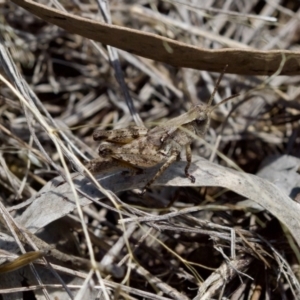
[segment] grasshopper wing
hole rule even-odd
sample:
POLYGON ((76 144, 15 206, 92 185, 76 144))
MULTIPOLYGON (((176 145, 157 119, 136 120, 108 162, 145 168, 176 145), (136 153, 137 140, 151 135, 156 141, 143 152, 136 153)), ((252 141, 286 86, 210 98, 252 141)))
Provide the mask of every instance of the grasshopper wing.
POLYGON ((180 126, 186 125, 186 124, 190 123, 195 120, 205 120, 207 117, 208 106, 201 104, 194 107, 187 112, 179 116, 172 119, 161 125, 155 127, 149 131, 149 135, 160 135, 161 137, 161 142, 165 141, 168 137, 172 135, 177 129, 180 129, 180 126))

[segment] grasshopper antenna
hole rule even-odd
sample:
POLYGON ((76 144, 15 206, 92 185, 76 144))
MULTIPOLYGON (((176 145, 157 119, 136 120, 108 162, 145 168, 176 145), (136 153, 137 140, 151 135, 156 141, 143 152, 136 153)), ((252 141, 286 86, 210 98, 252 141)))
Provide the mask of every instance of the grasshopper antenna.
POLYGON ((232 95, 224 99, 223 100, 212 107, 209 108, 209 112, 211 113, 214 109, 225 103, 234 98, 239 96, 241 94, 235 94, 233 95, 232 95))
POLYGON ((220 102, 213 106, 211 106, 213 100, 216 92, 217 92, 218 88, 223 77, 225 73, 228 66, 228 63, 224 68, 218 79, 218 80, 211 96, 209 99, 207 106, 209 107, 209 113, 211 113, 214 109, 230 100, 235 97, 239 96, 239 94, 235 94, 224 99, 220 102))
POLYGON ((218 80, 212 94, 211 95, 208 101, 207 106, 211 106, 212 102, 217 91, 221 81, 225 73, 228 66, 228 63, 224 68, 218 79, 218 80))

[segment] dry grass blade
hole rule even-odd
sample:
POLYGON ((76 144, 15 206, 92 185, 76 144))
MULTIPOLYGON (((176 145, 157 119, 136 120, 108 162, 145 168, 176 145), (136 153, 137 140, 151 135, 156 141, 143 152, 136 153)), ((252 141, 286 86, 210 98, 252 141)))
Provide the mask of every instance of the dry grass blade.
POLYGON ((27 265, 44 256, 46 254, 40 251, 30 251, 32 252, 28 252, 16 258, 12 261, 1 265, 0 268, 0 273, 6 273, 14 271, 19 269, 27 265))
POLYGON ((248 268, 253 258, 247 257, 239 257, 241 258, 236 258, 236 260, 224 263, 220 268, 213 273, 202 285, 199 290, 198 295, 192 300, 206 300, 211 299, 220 292, 222 288, 227 282, 231 281, 233 277, 237 276, 239 274, 236 272, 245 272, 248 268))

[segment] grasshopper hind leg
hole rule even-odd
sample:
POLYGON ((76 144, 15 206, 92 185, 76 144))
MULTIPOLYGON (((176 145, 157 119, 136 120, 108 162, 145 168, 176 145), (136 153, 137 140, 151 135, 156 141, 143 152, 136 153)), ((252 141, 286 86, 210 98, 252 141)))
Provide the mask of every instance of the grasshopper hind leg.
POLYGON ((128 170, 123 171, 124 174, 136 175, 141 174, 143 173, 143 169, 140 168, 126 161, 113 157, 113 158, 119 165, 120 166, 127 169, 128 170))
MULTIPOLYGON (((146 189, 148 189, 155 180, 160 177, 167 168, 174 162, 179 159, 180 155, 180 151, 176 150, 173 150, 170 157, 169 158, 162 166, 154 176, 146 185, 143 190, 142 193, 145 193, 146 189)), ((190 164, 191 166, 192 154, 190 144, 189 144, 187 145, 186 146, 186 154, 187 164, 185 168, 185 173, 186 177, 190 179, 192 183, 195 183, 195 177, 190 174, 189 172, 190 164)))
POLYGON ((127 169, 123 172, 131 174, 129 175, 134 175, 143 173, 143 169, 137 167, 125 161, 120 160, 112 157, 102 157, 91 160, 87 165, 86 164, 87 169, 92 173, 96 175, 104 171, 109 171, 118 170, 120 167, 125 169, 127 169))
POLYGON ((148 188, 152 185, 155 180, 160 177, 167 168, 174 162, 175 162, 180 154, 180 152, 176 150, 172 152, 170 157, 169 158, 161 167, 158 171, 145 186, 142 192, 142 194, 144 194, 148 188))

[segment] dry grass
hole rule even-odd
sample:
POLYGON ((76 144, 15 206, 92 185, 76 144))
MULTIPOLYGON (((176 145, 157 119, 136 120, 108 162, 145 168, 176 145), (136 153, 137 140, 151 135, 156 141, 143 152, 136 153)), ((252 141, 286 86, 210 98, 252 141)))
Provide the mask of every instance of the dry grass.
MULTIPOLYGON (((31 297, 92 299, 196 299, 285 299, 299 298, 299 238, 294 235, 300 228, 297 217, 298 205, 289 196, 297 200, 299 181, 297 175, 299 160, 282 155, 299 156, 299 76, 278 76, 285 66, 279 64, 276 72, 271 76, 225 74, 215 98, 216 103, 238 92, 238 98, 218 108, 213 114, 211 127, 204 141, 198 140, 194 143, 193 154, 209 159, 214 163, 195 164, 199 176, 195 185, 187 183, 180 162, 141 198, 134 190, 142 186, 139 181, 150 176, 148 171, 141 177, 125 177, 119 172, 108 178, 91 183, 91 179, 70 176, 75 170, 83 172, 83 164, 97 155, 97 145, 91 138, 95 128, 122 128, 134 123, 150 127, 183 113, 199 102, 206 102, 212 92, 219 74, 173 66, 134 55, 73 34, 41 20, 11 2, 1 2, 1 50, 0 138, 1 262, 13 261, 14 265, 0 265, 0 291, 3 299, 26 296, 31 297), (248 194, 232 183, 223 183, 221 173, 231 176, 231 171, 220 166, 235 168, 250 174, 257 174, 261 163, 275 155, 283 159, 279 168, 259 174, 274 183, 274 189, 250 176, 246 178, 241 171, 234 173, 255 196, 247 196, 266 208, 257 207, 251 202, 242 202, 248 194), (265 204, 273 201, 272 192, 282 197, 282 207, 270 208, 265 204), (167 180, 170 172, 182 169, 174 181, 167 180)), ((206 9, 182 2, 158 1, 111 1, 110 8, 102 7, 106 20, 111 19, 113 24, 156 34, 193 46, 216 49, 225 47, 251 49, 254 58, 256 50, 281 50, 299 51, 299 4, 295 1, 231 1, 221 1, 205 1, 206 9)), ((100 9, 95 2, 59 2, 53 1, 55 7, 62 5, 68 13, 102 21, 100 9)), ((234 61, 227 62, 232 71, 240 62, 234 61)), ((222 61, 222 52, 216 52, 217 61, 222 61)), ((282 62, 291 58, 283 55, 282 62)))

